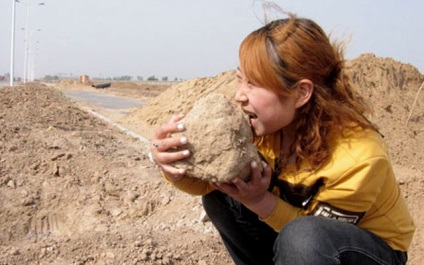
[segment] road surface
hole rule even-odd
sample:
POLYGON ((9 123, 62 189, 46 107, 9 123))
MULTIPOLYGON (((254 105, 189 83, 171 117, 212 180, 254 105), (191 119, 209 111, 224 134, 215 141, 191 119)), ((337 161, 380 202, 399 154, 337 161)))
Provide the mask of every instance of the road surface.
POLYGON ((112 96, 99 93, 91 91, 77 90, 63 90, 64 94, 73 99, 77 101, 82 101, 89 104, 93 104, 103 108, 112 109, 128 109, 143 106, 143 102, 132 99, 125 98, 116 96, 112 96))

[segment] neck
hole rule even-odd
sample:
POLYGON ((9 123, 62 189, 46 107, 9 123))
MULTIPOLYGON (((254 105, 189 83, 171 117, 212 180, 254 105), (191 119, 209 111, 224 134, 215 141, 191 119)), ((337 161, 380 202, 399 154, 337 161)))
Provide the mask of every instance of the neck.
POLYGON ((295 140, 295 130, 289 127, 283 128, 281 132, 282 133, 281 152, 280 157, 287 162, 285 162, 286 165, 295 163, 296 159, 296 155, 295 153, 291 153, 290 149, 295 140))
POLYGON ((295 139, 295 131, 290 125, 282 129, 282 148, 282 152, 286 154, 289 152, 290 147, 293 143, 295 139))

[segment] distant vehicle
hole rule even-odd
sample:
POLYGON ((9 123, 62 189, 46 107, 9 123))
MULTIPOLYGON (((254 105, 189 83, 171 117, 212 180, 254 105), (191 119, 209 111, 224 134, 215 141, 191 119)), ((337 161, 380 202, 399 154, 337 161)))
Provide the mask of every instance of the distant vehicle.
POLYGON ((102 89, 107 88, 111 86, 111 83, 101 83, 103 84, 98 84, 94 85, 93 83, 92 87, 99 89, 102 89))

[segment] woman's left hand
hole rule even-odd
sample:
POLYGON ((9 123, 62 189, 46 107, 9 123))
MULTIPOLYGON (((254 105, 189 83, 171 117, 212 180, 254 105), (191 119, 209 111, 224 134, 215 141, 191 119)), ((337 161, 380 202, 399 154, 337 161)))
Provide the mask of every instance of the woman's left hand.
POLYGON ((247 207, 255 205, 262 202, 266 196, 271 179, 272 171, 271 167, 267 164, 263 162, 263 169, 261 172, 257 163, 252 161, 251 166, 251 173, 250 180, 246 182, 237 177, 233 178, 230 183, 215 183, 213 184, 216 188, 225 193, 246 206, 247 207))

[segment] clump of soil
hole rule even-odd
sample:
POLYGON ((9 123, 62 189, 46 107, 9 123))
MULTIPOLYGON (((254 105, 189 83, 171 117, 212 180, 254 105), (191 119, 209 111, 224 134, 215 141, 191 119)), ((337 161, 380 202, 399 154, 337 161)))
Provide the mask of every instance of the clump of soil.
POLYGON ((175 163, 176 167, 186 169, 186 176, 198 178, 209 181, 229 182, 234 177, 238 177, 244 180, 250 175, 250 162, 255 161, 261 165, 259 156, 255 145, 252 144, 253 136, 248 117, 243 112, 243 111, 229 101, 223 94, 217 93, 211 93, 197 101, 189 112, 181 121, 187 130, 173 135, 177 137, 184 135, 189 139, 189 144, 179 149, 188 148, 192 154, 190 157, 175 163))

